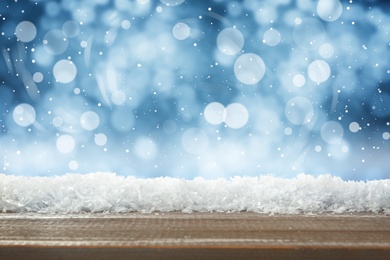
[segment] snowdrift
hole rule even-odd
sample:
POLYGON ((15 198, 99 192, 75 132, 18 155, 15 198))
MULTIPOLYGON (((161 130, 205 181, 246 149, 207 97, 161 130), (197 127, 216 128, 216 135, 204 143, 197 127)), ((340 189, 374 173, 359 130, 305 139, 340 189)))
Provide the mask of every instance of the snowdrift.
POLYGON ((70 213, 95 212, 109 212, 113 213, 134 212, 160 212, 179 211, 187 213, 196 212, 230 212, 245 211, 272 214, 320 213, 329 212, 335 213, 356 212, 383 212, 390 215, 390 180, 362 181, 345 181, 340 178, 327 175, 316 177, 309 175, 301 174, 294 178, 287 179, 270 176, 248 177, 235 177, 227 179, 206 180, 202 178, 197 178, 190 180, 166 177, 147 179, 118 176, 113 173, 93 173, 91 174, 70 174, 54 177, 23 177, 0 174, 0 209, 4 212, 70 213))

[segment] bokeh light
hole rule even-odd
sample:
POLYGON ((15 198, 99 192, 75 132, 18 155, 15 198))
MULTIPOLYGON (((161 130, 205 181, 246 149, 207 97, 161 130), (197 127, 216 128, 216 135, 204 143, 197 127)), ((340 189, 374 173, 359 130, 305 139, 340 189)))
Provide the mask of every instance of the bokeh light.
POLYGON ((257 84, 263 77, 265 73, 266 67, 262 58, 255 54, 251 53, 247 53, 240 56, 236 61, 234 65, 234 72, 237 79, 244 84, 250 85, 257 84))
POLYGON ((22 21, 16 26, 15 30, 15 34, 18 39, 23 42, 30 42, 36 37, 37 31, 36 27, 32 22, 28 21, 22 21))
POLYGON ((225 29, 224 29, 218 34, 217 39, 217 45, 219 50, 223 53, 227 55, 234 55, 240 52, 242 49, 244 45, 244 37, 240 31, 235 28, 227 28, 225 29))
POLYGON ((291 0, 239 1, 125 0, 74 1, 48 0, 44 1, 1 1, 0 9, 0 155, 3 159, 1 167, 3 173, 21 175, 59 175, 71 172, 111 171, 123 175, 134 175, 141 177, 171 176, 186 178, 201 176, 208 179, 238 175, 271 174, 289 178, 302 172, 313 175, 332 174, 347 179, 359 180, 389 178, 387 160, 390 153, 390 58, 389 38, 390 30, 389 1, 291 0))

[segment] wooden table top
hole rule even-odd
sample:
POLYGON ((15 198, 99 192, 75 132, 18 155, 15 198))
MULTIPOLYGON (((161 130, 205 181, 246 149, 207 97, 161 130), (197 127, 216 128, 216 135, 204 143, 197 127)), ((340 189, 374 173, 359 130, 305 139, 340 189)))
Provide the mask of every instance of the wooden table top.
POLYGON ((175 212, 143 214, 139 213, 115 214, 46 215, 0 213, 0 259, 92 259, 130 259, 175 259, 179 258, 194 259, 230 259, 263 257, 268 258, 305 258, 328 259, 332 257, 338 259, 390 259, 390 216, 382 214, 357 214, 285 215, 267 215, 252 213, 193 213, 189 214, 175 212))

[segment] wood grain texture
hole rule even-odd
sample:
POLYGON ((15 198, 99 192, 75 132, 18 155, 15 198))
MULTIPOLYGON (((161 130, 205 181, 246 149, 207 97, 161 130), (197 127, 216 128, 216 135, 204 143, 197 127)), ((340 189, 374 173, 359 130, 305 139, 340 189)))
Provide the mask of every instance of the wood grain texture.
POLYGON ((250 213, 186 213, 122 214, 46 215, 30 214, 0 214, 0 259, 83 259, 87 258, 102 259, 177 259, 181 258, 192 259, 232 259, 265 257, 286 258, 328 259, 332 257, 338 259, 390 259, 390 217, 382 214, 305 215, 276 215, 272 216, 250 213))

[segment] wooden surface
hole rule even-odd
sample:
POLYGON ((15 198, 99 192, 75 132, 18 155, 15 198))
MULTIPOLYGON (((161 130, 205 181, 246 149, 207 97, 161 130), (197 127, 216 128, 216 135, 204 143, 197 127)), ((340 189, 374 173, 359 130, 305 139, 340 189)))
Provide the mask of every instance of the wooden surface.
POLYGON ((218 259, 263 258, 350 259, 390 259, 390 217, 382 214, 305 215, 276 215, 272 216, 252 213, 200 213, 186 214, 182 213, 126 214, 109 215, 103 214, 61 215, 13 214, 3 213, 0 217, 0 259, 181 259, 218 259))

